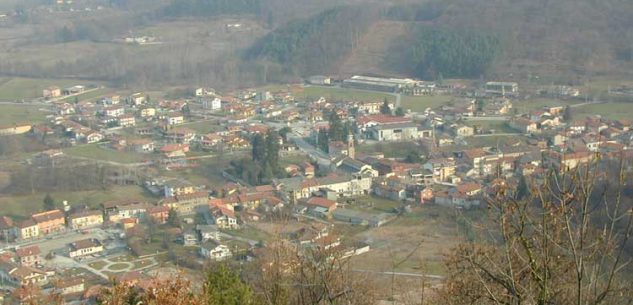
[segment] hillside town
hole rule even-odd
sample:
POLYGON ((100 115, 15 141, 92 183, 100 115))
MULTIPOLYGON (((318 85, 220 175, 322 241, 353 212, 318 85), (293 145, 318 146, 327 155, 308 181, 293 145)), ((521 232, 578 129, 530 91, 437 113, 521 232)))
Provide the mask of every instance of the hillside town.
POLYGON ((520 193, 528 181, 539 181, 552 171, 564 172, 598 160, 617 160, 633 156, 631 120, 611 120, 597 115, 581 116, 574 114, 575 105, 602 102, 584 100, 581 90, 568 86, 550 86, 526 93, 516 82, 492 81, 479 84, 355 76, 340 81, 326 76, 312 76, 305 83, 284 85, 275 90, 256 89, 220 92, 210 88, 197 88, 180 98, 157 98, 145 92, 102 97, 89 102, 71 98, 91 89, 81 84, 66 88, 47 87, 35 103, 50 111, 46 123, 34 124, 27 122, 1 127, 0 136, 23 135, 40 141, 47 149, 29 155, 24 161, 37 168, 60 169, 76 166, 108 167, 99 179, 115 185, 130 185, 149 195, 141 199, 109 200, 93 205, 46 196, 43 209, 26 217, 0 216, 0 283, 6 304, 27 304, 30 294, 22 288, 33 285, 46 292, 61 294, 67 301, 93 303, 101 288, 115 280, 143 285, 155 276, 169 276, 173 270, 196 270, 209 263, 232 261, 248 263, 261 254, 275 233, 298 249, 335 249, 347 257, 368 255, 375 247, 371 240, 349 235, 339 227, 377 228, 423 206, 465 211, 485 208, 487 198, 501 187, 520 193), (386 93, 390 99, 300 98, 299 93, 309 86, 386 93), (450 102, 416 111, 402 107, 401 98, 409 96, 445 96, 450 102), (127 155, 133 163, 74 155, 68 150, 86 146, 112 156, 127 155), (227 161, 210 164, 217 172, 215 184, 200 183, 191 173, 217 157, 227 161), (527 95, 539 95, 566 102, 528 110, 518 107, 527 95), (272 232, 265 224, 284 219, 284 232, 272 232))

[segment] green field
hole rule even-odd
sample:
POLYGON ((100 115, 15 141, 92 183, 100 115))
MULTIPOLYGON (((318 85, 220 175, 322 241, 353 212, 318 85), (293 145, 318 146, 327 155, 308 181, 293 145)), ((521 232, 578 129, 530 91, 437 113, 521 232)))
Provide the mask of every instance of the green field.
POLYGON ((564 100, 541 98, 532 99, 523 101, 513 101, 513 108, 516 109, 517 113, 525 113, 536 110, 541 110, 545 107, 565 106, 574 104, 581 103, 581 101, 573 100, 564 100))
POLYGON ((609 119, 629 119, 633 118, 633 103, 619 102, 608 102, 610 103, 589 105, 573 108, 572 112, 572 116, 576 119, 581 119, 584 117, 597 114, 609 119))
POLYGON ((527 139, 525 136, 516 134, 518 135, 506 136, 497 136, 475 137, 470 137, 466 139, 469 146, 476 147, 491 147, 502 146, 506 145, 511 146, 516 145, 519 141, 523 144, 527 143, 527 139))
POLYGON ((506 121, 483 121, 469 120, 464 122, 465 125, 470 126, 477 126, 482 129, 486 132, 493 130, 497 133, 519 133, 519 132, 509 127, 508 122, 506 121))
POLYGON ((315 99, 322 97, 335 100, 346 100, 369 101, 381 101, 387 98, 390 102, 395 102, 395 96, 386 93, 342 88, 326 87, 305 87, 303 91, 295 94, 295 97, 302 99, 310 98, 315 99))
POLYGON ((44 79, 22 78, 13 78, 0 82, 0 100, 15 100, 28 99, 42 97, 42 90, 50 86, 57 86, 61 88, 76 85, 94 85, 94 82, 87 82, 82 80, 66 79, 44 79))
POLYGON ((0 105, 0 125, 29 122, 30 123, 37 123, 45 121, 46 115, 51 113, 39 110, 42 106, 24 105, 0 105))
POLYGON ((219 131, 223 129, 223 127, 218 125, 216 125, 211 122, 195 122, 191 123, 186 123, 181 125, 181 127, 184 127, 192 129, 196 131, 197 133, 202 134, 206 134, 219 131))
MULTIPOLYGON (((50 194, 60 206, 62 201, 65 200, 72 204, 84 204, 96 208, 101 203, 105 201, 123 199, 143 199, 152 200, 150 196, 141 188, 137 186, 119 186, 106 190, 85 191, 73 192, 54 192, 50 194)), ((15 217, 27 217, 34 212, 41 211, 43 207, 43 198, 47 195, 44 193, 37 193, 29 195, 0 197, 0 215, 7 215, 15 217)))
POLYGON ((67 102, 74 102, 76 97, 81 102, 95 102, 99 100, 101 98, 106 96, 112 92, 112 90, 107 88, 101 88, 99 89, 75 96, 70 96, 66 98, 62 99, 62 101, 67 102))
POLYGON ((86 145, 80 145, 64 149, 64 153, 73 156, 88 158, 96 160, 111 161, 121 163, 132 163, 141 162, 145 160, 150 159, 151 155, 136 154, 136 153, 124 151, 117 151, 100 147, 98 144, 90 144, 86 145))
POLYGON ((401 105, 404 109, 408 109, 414 112, 422 112, 428 108, 434 109, 447 103, 453 99, 450 95, 419 96, 404 96, 403 94, 401 101, 401 105))

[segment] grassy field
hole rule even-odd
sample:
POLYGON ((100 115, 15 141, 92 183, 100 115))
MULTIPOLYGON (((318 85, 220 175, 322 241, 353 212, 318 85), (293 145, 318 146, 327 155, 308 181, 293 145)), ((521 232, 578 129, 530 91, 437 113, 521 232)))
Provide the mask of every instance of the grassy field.
POLYGON ((402 96, 401 102, 404 109, 408 109, 414 112, 421 112, 429 108, 436 108, 449 102, 453 98, 449 95, 436 95, 432 96, 402 96))
POLYGON ((366 154, 383 153, 386 158, 404 158, 408 153, 413 151, 422 153, 419 147, 415 143, 411 142, 398 142, 385 144, 380 142, 375 144, 359 144, 356 148, 357 152, 365 153, 366 154))
MULTIPOLYGON (((91 207, 98 207, 99 204, 105 201, 123 199, 142 199, 153 200, 142 188, 136 186, 117 186, 107 190, 84 191, 76 192, 54 192, 50 194, 60 206, 63 200, 68 201, 70 205, 79 204, 85 204, 91 207)), ((47 195, 44 193, 37 193, 28 195, 0 197, 0 215, 7 215, 17 217, 26 217, 35 212, 42 210, 43 204, 43 198, 47 195)))
POLYGON ((611 119, 629 119, 633 118, 633 103, 619 102, 609 102, 611 103, 589 105, 573 108, 572 112, 572 116, 576 119, 581 119, 586 116, 598 114, 606 118, 611 119))
POLYGON ((524 143, 528 140, 525 136, 516 134, 518 135, 506 136, 497 136, 475 137, 470 137, 466 139, 469 146, 476 147, 495 147, 498 145, 502 146, 507 145, 514 145, 518 142, 524 143))
POLYGON ((150 155, 137 154, 132 152, 112 150, 100 147, 98 144, 89 144, 87 145, 80 145, 64 149, 64 153, 73 156, 88 158, 97 160, 101 160, 122 163, 132 163, 141 162, 145 160, 150 159, 150 155))
POLYGON ((470 121, 465 121, 464 124, 470 126, 477 126, 485 132, 489 132, 487 131, 493 130, 497 133, 517 133, 519 132, 509 127, 508 123, 505 121, 477 121, 474 120, 470 121))
POLYGON ((369 253, 352 258, 353 268, 380 271, 391 271, 394 262, 398 262, 408 257, 403 263, 395 267, 395 271, 419 273, 427 273, 441 275, 445 272, 442 264, 443 254, 463 240, 455 222, 455 210, 443 208, 436 206, 424 206, 414 210, 414 212, 402 216, 382 227, 372 228, 367 231, 357 234, 356 239, 371 241, 371 249, 369 253))
POLYGON ((99 100, 100 98, 104 97, 113 92, 111 89, 105 88, 101 88, 99 89, 75 96, 72 96, 62 99, 62 101, 67 102, 73 102, 75 101, 75 97, 77 97, 80 102, 95 102, 99 100))
POLYGON ((82 80, 66 79, 44 79, 22 78, 13 78, 0 84, 0 100, 15 100, 35 98, 42 97, 42 90, 50 86, 67 87, 75 85, 87 85, 96 84, 93 82, 87 82, 82 80))
POLYGON ((536 110, 540 110, 547 106, 553 107, 556 106, 564 106, 576 104, 582 102, 575 100, 564 100, 541 98, 532 99, 523 101, 513 101, 513 106, 517 111, 519 113, 525 113, 536 110))
POLYGON ((25 105, 0 105, 0 125, 18 123, 28 122, 33 123, 37 123, 45 121, 46 115, 51 113, 40 110, 41 106, 25 105))
POLYGON ((305 87, 303 91, 295 94, 296 98, 305 99, 309 98, 316 99, 322 97, 335 100, 347 100, 370 101, 381 101, 387 98, 390 102, 395 102, 395 96, 386 93, 367 91, 342 88, 326 87, 305 87))
POLYGON ((222 130, 222 126, 216 125, 211 122, 194 122, 192 123, 185 123, 180 126, 192 129, 201 134, 207 134, 212 132, 216 132, 222 130))

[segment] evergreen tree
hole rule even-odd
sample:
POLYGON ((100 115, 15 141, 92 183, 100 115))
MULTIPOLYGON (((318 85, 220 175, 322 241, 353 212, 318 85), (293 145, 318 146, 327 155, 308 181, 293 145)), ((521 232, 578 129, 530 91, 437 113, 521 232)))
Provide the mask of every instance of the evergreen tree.
POLYGON ((74 99, 74 104, 79 104, 79 100, 78 96, 75 96, 74 99))
POLYGON ((390 109, 389 104, 387 98, 384 98, 383 104, 381 105, 380 110, 380 111, 382 114, 386 114, 391 115, 391 107, 390 109))
POLYGON ((207 303, 207 304, 218 305, 249 305, 254 303, 254 299, 253 292, 249 286, 240 279, 239 275, 222 264, 208 274, 204 287, 204 293, 207 303))
POLYGON ((266 158, 266 144, 264 138, 261 134, 257 134, 252 138, 251 142, 252 152, 252 160, 256 162, 260 162, 266 158))
POLYGON ((180 225, 180 221, 177 214, 176 210, 172 208, 173 209, 170 209, 168 214, 167 221, 168 224, 173 227, 179 227, 180 225))
POLYGON ((563 119, 567 122, 571 121, 573 118, 572 110, 570 106, 569 105, 564 108, 563 119))
POLYGON ((412 150, 408 152, 405 158, 405 162, 408 163, 420 163, 422 160, 420 156, 417 152, 412 150))
POLYGON ((288 134, 292 132, 292 129, 289 127, 283 127, 283 128, 279 130, 279 134, 285 143, 288 139, 288 134))
POLYGON ((317 140, 317 145, 320 150, 326 153, 329 153, 329 138, 328 134, 326 130, 322 128, 321 130, 320 128, 318 133, 317 140))
POLYGON ((182 112, 185 117, 189 117, 191 116, 191 112, 190 108, 188 104, 185 104, 182 109, 182 112))
POLYGON ((395 112, 395 115, 398 116, 403 117, 405 114, 405 112, 403 108, 402 107, 398 107, 395 112))
MULTIPOLYGON (((266 164, 269 165, 273 173, 277 172, 279 167, 279 153, 280 147, 279 140, 280 138, 278 132, 272 129, 268 131, 265 140, 265 147, 266 153, 265 164, 261 164, 264 169, 266 164)), ((269 177, 272 178, 272 175, 269 177)))
POLYGON ((329 125, 328 136, 329 140, 336 141, 342 141, 345 137, 346 139, 347 134, 344 134, 344 127, 343 123, 340 118, 336 112, 337 111, 332 111, 329 118, 329 125))
POLYGON ((55 202, 51 195, 47 193, 44 199, 43 198, 44 210, 48 211, 55 210, 56 208, 55 202))

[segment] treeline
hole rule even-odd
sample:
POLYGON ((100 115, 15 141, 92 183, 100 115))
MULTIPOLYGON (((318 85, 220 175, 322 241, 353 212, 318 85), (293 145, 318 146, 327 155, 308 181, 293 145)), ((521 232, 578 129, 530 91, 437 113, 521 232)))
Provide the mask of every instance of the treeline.
POLYGON ((231 167, 228 172, 252 185, 258 185, 270 183, 273 178, 285 177, 286 175, 279 162, 280 141, 281 137, 277 131, 271 130, 265 135, 259 134, 254 135, 251 140, 252 151, 250 159, 246 158, 239 160, 231 161, 231 167))
POLYGON ((196 17, 224 15, 249 14, 258 14, 261 8, 262 2, 261 0, 173 0, 170 4, 163 9, 163 15, 171 17, 192 16, 196 17))
POLYGON ((413 41, 409 48, 411 62, 417 76, 425 78, 435 78, 441 75, 445 77, 477 77, 484 74, 501 52, 501 45, 499 39, 492 35, 471 31, 458 31, 427 26, 423 26, 417 30, 413 41))
POLYGON ((345 6, 327 10, 311 18, 293 21, 279 28, 261 39, 246 51, 246 59, 267 59, 281 65, 294 74, 299 75, 325 73, 335 65, 341 58, 358 45, 358 41, 377 17, 377 12, 371 8, 365 7, 345 6))

